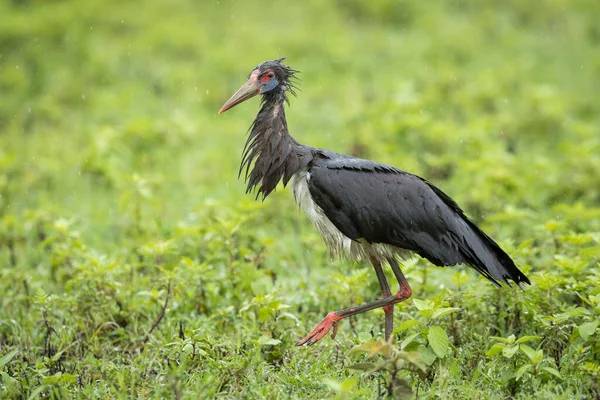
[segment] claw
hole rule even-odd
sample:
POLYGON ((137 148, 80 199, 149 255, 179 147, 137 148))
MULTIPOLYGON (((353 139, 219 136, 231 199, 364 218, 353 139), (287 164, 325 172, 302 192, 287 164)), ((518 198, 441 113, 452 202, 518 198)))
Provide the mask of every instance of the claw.
POLYGON ((338 328, 338 322, 343 318, 332 312, 327 315, 325 319, 314 328, 308 335, 298 342, 297 341, 296 346, 311 345, 317 342, 321 339, 333 328, 333 331, 331 336, 332 340, 336 336, 338 328))
POLYGON ((337 333, 338 327, 338 323, 336 322, 334 322, 333 327, 333 331, 331 335, 331 339, 334 339, 337 333))

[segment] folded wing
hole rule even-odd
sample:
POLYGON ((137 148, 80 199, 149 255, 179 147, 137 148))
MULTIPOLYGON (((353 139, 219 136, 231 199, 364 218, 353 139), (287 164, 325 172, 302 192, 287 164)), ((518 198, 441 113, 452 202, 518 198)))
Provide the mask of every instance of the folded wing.
POLYGON ((353 240, 364 239, 370 243, 384 243, 413 251, 438 266, 448 266, 466 263, 497 285, 499 281, 509 284, 508 279, 522 286, 522 282, 530 283, 528 279, 515 265, 511 258, 488 236, 469 219, 452 199, 426 180, 389 166, 355 158, 320 159, 310 167, 309 190, 314 201, 322 208, 326 215, 341 232, 353 240))

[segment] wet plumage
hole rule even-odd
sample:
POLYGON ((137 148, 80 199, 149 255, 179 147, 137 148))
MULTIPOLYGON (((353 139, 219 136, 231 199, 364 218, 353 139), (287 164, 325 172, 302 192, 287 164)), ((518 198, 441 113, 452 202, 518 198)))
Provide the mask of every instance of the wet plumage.
POLYGON ((267 197, 281 180, 285 186, 291 181, 296 200, 307 214, 332 252, 354 259, 362 259, 373 265, 382 290, 382 299, 360 306, 331 313, 297 345, 312 344, 319 340, 332 328, 335 336, 338 320, 382 306, 386 316, 385 330, 387 339, 391 334, 393 323, 393 305, 410 297, 411 291, 397 261, 413 252, 438 266, 469 265, 495 284, 515 282, 520 286, 530 282, 504 251, 469 219, 452 199, 432 184, 422 178, 391 166, 300 144, 289 134, 285 114, 288 93, 293 92, 293 78, 296 71, 283 64, 281 59, 265 62, 254 68, 247 83, 221 108, 220 113, 258 94, 262 95, 261 108, 251 127, 244 151, 240 171, 246 178, 248 191, 256 190, 257 196, 267 197), (381 266, 388 263, 401 288, 392 296, 381 266))

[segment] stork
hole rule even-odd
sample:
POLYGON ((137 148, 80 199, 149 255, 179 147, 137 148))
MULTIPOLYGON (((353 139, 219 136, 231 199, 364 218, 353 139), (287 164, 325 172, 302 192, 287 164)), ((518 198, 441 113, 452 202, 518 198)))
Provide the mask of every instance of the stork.
POLYGON ((397 262, 414 252, 437 266, 469 265, 498 287, 500 281, 510 286, 509 279, 523 289, 523 283, 531 284, 529 280, 517 267, 507 253, 467 217, 455 201, 427 180, 397 168, 383 164, 301 144, 289 134, 284 109, 289 93, 294 94, 296 70, 283 64, 284 58, 262 62, 252 70, 247 81, 219 110, 220 114, 257 95, 262 95, 260 111, 251 126, 243 152, 239 174, 244 173, 247 184, 246 193, 256 190, 256 196, 265 199, 281 180, 285 187, 290 181, 296 201, 310 219, 329 248, 332 255, 343 255, 352 260, 362 260, 372 263, 382 292, 382 298, 366 304, 328 313, 324 320, 295 345, 312 345, 321 339, 333 328, 331 338, 336 336, 339 320, 377 308, 383 308, 385 316, 385 339, 389 340, 393 327, 394 305, 409 298, 413 292, 397 262), (399 284, 399 290, 393 295, 382 268, 387 262, 399 284))

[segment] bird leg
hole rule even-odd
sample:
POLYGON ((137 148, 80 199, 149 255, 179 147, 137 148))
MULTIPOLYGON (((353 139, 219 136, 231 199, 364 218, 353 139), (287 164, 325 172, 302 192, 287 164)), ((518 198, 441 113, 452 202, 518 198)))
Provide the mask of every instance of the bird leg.
POLYGON ((404 297, 404 300, 410 298, 412 294, 412 290, 409 285, 407 280, 395 259, 391 258, 387 260, 396 278, 399 285, 399 290, 396 295, 398 297, 404 297))
MULTIPOLYGON (((376 273, 382 292, 382 298, 386 298, 391 296, 391 292, 386 278, 380 263, 376 258, 372 258, 371 261, 376 273)), ((383 307, 385 315, 385 336, 386 342, 390 338, 393 328, 393 323, 394 303, 383 307)))
MULTIPOLYGON (((311 345, 322 339, 333 327, 332 339, 336 336, 338 327, 338 322, 345 318, 378 308, 393 307, 394 304, 401 302, 411 297, 412 291, 406 279, 400 269, 395 260, 389 260, 392 269, 399 283, 399 291, 394 295, 388 296, 375 301, 354 307, 329 313, 322 322, 317 325, 310 333, 296 344, 296 346, 301 346, 305 344, 311 345)), ((387 315, 386 313, 386 337, 387 335, 387 315)), ((377 273, 377 266, 375 268, 377 273)))

